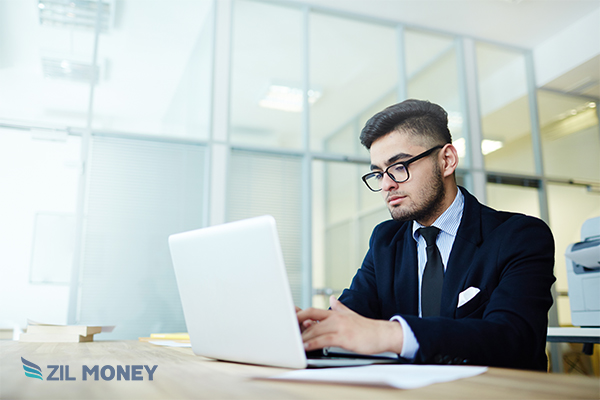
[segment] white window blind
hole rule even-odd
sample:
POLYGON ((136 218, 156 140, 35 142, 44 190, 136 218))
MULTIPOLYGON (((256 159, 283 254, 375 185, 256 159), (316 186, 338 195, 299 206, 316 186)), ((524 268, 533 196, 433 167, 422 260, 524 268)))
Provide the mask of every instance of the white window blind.
MULTIPOLYGON (((301 263, 301 231, 302 227, 301 214, 301 179, 302 175, 301 158, 293 156, 268 154, 248 151, 232 150, 229 166, 227 193, 227 221, 233 221, 268 214, 272 215, 276 220, 282 251, 295 304, 301 305, 301 288, 302 282, 301 263)), ((235 251, 235 244, 232 244, 232 251, 235 251)))
POLYGON ((184 320, 167 242, 170 234, 203 227, 204 187, 206 148, 199 145, 168 143, 146 140, 100 137, 93 137, 88 186, 84 239, 77 311, 79 324, 116 325, 114 333, 103 335, 99 339, 134 339, 151 333, 186 331, 184 320))

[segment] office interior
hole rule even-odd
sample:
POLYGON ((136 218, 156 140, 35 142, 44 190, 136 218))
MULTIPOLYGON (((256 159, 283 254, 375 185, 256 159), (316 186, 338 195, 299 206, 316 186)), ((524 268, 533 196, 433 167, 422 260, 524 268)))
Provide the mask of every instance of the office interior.
MULTIPOLYGON (((186 329, 167 243, 170 234, 265 214, 275 216, 295 304, 301 307, 326 307, 328 296, 346 288, 365 254, 373 227, 390 216, 379 195, 371 193, 359 179, 369 168, 369 154, 358 142, 359 131, 371 115, 405 98, 427 99, 444 107, 449 113, 449 126, 460 157, 457 181, 490 207, 537 216, 549 224, 556 239, 555 304, 550 313, 550 326, 572 326, 564 252, 569 244, 581 241, 580 228, 587 219, 600 216, 600 140, 598 102, 600 98, 600 3, 596 1, 409 1, 115 0, 0 0, 0 325, 24 329, 28 320, 61 324, 117 325, 115 331, 97 338, 134 340, 156 332, 180 332, 186 329)), ((562 353, 573 353, 565 372, 598 374, 598 345, 594 356, 586 359, 577 348, 560 347, 562 353)))

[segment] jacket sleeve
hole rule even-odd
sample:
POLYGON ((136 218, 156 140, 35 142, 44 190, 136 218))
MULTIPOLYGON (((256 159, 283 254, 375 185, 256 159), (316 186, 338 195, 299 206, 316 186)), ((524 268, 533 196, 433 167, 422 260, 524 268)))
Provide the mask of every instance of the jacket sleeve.
POLYGON ((553 272, 554 260, 554 242, 550 230, 544 222, 535 218, 515 215, 496 228, 491 234, 496 236, 488 247, 483 243, 474 262, 474 267, 496 268, 493 274, 495 281, 489 291, 489 300, 484 307, 481 317, 456 319, 440 317, 432 318, 419 318, 413 315, 402 315, 410 326, 420 345, 415 361, 419 363, 452 364, 471 364, 518 368, 546 370, 545 348, 548 311, 552 304, 551 286, 555 280, 553 272))

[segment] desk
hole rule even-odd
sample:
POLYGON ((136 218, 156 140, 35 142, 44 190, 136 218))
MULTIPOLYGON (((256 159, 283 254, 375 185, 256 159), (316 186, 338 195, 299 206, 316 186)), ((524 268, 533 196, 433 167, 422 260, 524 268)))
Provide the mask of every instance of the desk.
POLYGON ((583 352, 588 355, 592 355, 594 343, 600 343, 600 328, 586 328, 566 327, 562 328, 558 327, 548 327, 547 342, 583 343, 584 345, 583 352))
POLYGON ((195 356, 189 348, 167 348, 155 346, 145 342, 127 341, 76 343, 22 343, 10 341, 0 341, 0 398, 21 399, 188 399, 293 399, 464 399, 554 399, 577 398, 600 399, 600 380, 596 378, 494 368, 481 375, 452 382, 435 384, 420 389, 406 390, 353 386, 256 380, 251 377, 267 377, 287 370, 284 369, 221 362, 195 356), (143 372, 141 381, 93 380, 82 381, 82 365, 92 366, 119 365, 158 365, 151 382, 147 373, 143 372), (69 365, 70 377, 76 377, 74 381, 50 381, 46 379, 50 372, 48 365, 69 365), (45 381, 26 377, 22 366, 21 357, 41 366, 45 381))

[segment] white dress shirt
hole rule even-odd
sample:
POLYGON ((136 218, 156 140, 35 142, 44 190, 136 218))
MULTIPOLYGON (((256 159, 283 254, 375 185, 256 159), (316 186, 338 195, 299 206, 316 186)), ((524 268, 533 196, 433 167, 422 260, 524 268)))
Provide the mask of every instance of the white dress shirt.
MULTIPOLYGON (((456 235, 459 226, 462 218, 464 207, 464 197, 460 189, 450 207, 431 225, 441 229, 436 240, 436 244, 439 249, 445 271, 447 267, 448 261, 456 235)), ((421 306, 421 288, 423 273, 426 263, 427 258, 426 253, 426 244, 425 240, 417 230, 424 226, 413 220, 412 233, 417 245, 419 291, 419 316, 422 317, 421 306)), ((404 335, 404 340, 402 350, 400 356, 409 359, 413 359, 419 348, 419 344, 412 330, 406 321, 401 316, 394 316, 390 320, 398 321, 402 327, 404 335)))

